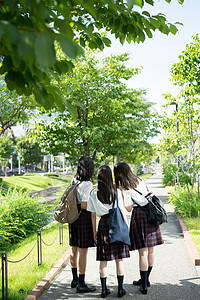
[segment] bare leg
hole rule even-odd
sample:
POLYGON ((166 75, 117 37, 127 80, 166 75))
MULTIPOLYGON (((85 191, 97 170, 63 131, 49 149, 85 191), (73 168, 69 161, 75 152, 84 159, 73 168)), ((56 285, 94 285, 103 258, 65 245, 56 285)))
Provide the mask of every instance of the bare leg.
POLYGON ((78 254, 78 250, 79 248, 75 246, 73 246, 71 247, 72 253, 71 251, 70 258, 71 268, 77 268, 77 262, 78 254))
POLYGON ((148 248, 140 248, 142 249, 138 249, 139 253, 139 265, 140 271, 147 271, 148 269, 148 248))
POLYGON ((124 274, 124 272, 123 259, 117 259, 115 260, 116 264, 116 272, 118 276, 123 276, 124 274))
POLYGON ((148 249, 148 266, 152 267, 154 264, 154 249, 155 248, 151 247, 149 248, 148 249))
POLYGON ((107 261, 100 261, 99 269, 99 273, 101 278, 105 278, 106 276, 107 261))
POLYGON ((85 274, 86 269, 87 259, 88 248, 79 248, 79 274, 85 274))

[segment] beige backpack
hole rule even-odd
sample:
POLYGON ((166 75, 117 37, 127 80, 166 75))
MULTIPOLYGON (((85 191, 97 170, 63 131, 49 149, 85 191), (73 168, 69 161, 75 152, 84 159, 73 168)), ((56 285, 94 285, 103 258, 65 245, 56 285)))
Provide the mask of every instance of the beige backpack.
POLYGON ((75 184, 73 180, 72 183, 70 185, 65 191, 58 206, 57 206, 55 210, 54 215, 55 220, 59 222, 60 223, 68 223, 70 224, 77 220, 81 212, 81 209, 80 211, 78 210, 77 197, 77 192, 76 188, 80 183, 81 182, 76 183, 75 184))

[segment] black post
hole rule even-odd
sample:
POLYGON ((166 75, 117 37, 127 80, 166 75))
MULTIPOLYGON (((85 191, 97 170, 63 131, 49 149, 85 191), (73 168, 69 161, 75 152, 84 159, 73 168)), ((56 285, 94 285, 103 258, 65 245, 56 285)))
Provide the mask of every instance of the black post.
POLYGON ((7 270, 8 272, 7 265, 7 253, 3 252, 5 253, 2 253, 2 300, 7 300, 8 298, 8 277, 7 272, 8 274, 7 270))
POLYGON ((37 231, 37 245, 38 261, 38 265, 42 265, 42 242, 41 233, 41 229, 37 231))
POLYGON ((60 246, 62 244, 63 246, 63 224, 59 223, 59 238, 60 246))
MULTIPOLYGON (((179 185, 179 158, 177 155, 177 185, 179 185)), ((178 115, 176 119, 176 125, 177 137, 178 139, 179 127, 178 115)), ((178 113, 178 104, 176 101, 176 113, 178 113)))

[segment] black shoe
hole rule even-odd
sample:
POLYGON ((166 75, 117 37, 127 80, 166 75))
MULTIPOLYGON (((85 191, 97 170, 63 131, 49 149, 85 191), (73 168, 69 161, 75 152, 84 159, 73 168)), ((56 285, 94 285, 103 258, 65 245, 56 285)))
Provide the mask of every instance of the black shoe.
MULTIPOLYGON (((141 286, 141 279, 137 280, 139 281, 133 281, 133 285, 140 286, 141 286)), ((150 287, 150 283, 151 282, 147 281, 147 287, 150 287)))
POLYGON ((72 289, 73 288, 77 287, 78 283, 78 279, 76 282, 76 280, 72 280, 71 285, 72 289))
POLYGON ((141 293, 146 295, 147 293, 147 287, 146 289, 142 288, 142 285, 140 288, 141 293))
POLYGON ((96 290, 96 288, 90 288, 86 285, 84 286, 77 286, 76 288, 76 292, 79 293, 88 293, 92 292, 96 290))
POLYGON ((126 292, 123 288, 122 290, 118 292, 118 298, 122 298, 126 293, 126 292))
POLYGON ((109 296, 110 292, 110 289, 106 289, 106 291, 103 291, 101 294, 101 298, 106 298, 108 294, 109 296))

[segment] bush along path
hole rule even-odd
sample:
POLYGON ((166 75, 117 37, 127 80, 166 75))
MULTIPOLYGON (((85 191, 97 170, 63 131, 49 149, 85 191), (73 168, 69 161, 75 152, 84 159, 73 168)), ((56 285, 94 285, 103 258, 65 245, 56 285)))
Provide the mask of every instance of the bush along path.
MULTIPOLYGON (((167 189, 162 186, 162 176, 156 174, 146 180, 149 189, 151 190, 164 201, 168 216, 168 223, 161 225, 161 230, 164 240, 164 244, 159 246, 155 247, 155 263, 150 278, 151 285, 148 289, 147 299, 153 300, 164 299, 162 300, 193 299, 200 299, 200 275, 198 275, 198 267, 195 267, 192 260, 175 215, 173 206, 167 202, 168 194, 167 189)), ((93 285, 98 289, 93 293, 88 295, 83 295, 77 294, 75 290, 70 287, 71 279, 72 276, 70 266, 67 264, 51 283, 47 289, 39 296, 39 300, 70 299, 78 299, 87 297, 92 299, 99 298, 101 291, 101 287, 99 277, 99 264, 96 260, 96 249, 90 247, 88 255, 88 259, 86 275, 86 283, 93 285)), ((137 286, 133 286, 132 281, 139 279, 138 259, 138 255, 137 251, 131 251, 131 257, 124 260, 124 268, 125 272, 124 287, 127 293, 123 298, 126 299, 133 299, 138 300, 142 297, 137 286)), ((115 262, 108 262, 107 282, 111 292, 108 298, 117 298, 117 282, 115 272, 115 262)))

